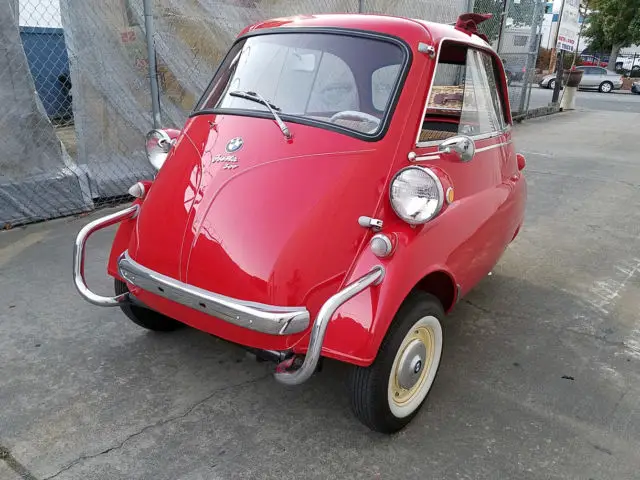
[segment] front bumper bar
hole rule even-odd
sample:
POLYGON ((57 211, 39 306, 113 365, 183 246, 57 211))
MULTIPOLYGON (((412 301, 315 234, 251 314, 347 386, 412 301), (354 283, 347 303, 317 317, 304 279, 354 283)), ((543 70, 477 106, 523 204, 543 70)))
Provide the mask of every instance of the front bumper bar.
POLYGON ((263 333, 275 335, 288 335, 304 331, 309 325, 310 317, 309 313, 304 307, 279 307, 244 301, 224 296, 177 280, 149 269, 132 260, 126 250, 120 256, 118 260, 118 267, 120 275, 129 283, 142 289, 217 318, 221 319, 238 326, 263 333))
POLYGON ((81 229, 76 238, 74 247, 73 268, 74 283, 81 296, 91 303, 95 305, 107 307, 118 306, 129 301, 129 297, 127 293, 111 297, 107 297, 99 295, 91 291, 87 286, 84 274, 84 264, 86 243, 91 235, 97 231, 108 227, 127 219, 131 219, 137 216, 139 209, 139 205, 133 205, 125 209, 95 220, 91 222, 81 229))
MULTIPOLYGON (((310 314, 306 308, 273 306, 231 298, 179 281, 154 271, 136 262, 124 251, 118 259, 118 272, 127 282, 144 290, 235 325, 262 333, 274 335, 289 335, 302 332, 308 328, 310 321, 310 314)), ((367 288, 381 283, 385 272, 383 266, 376 266, 371 270, 350 284, 327 300, 320 309, 311 329, 309 345, 303 362, 299 369, 291 371, 280 365, 275 374, 275 379, 284 384, 293 385, 302 383, 308 379, 316 369, 320 357, 328 323, 340 306, 367 288)), ((82 297, 91 303, 100 306, 117 306, 132 300, 131 292, 111 297, 100 296, 89 289, 84 278, 84 262, 86 242, 91 235, 97 231, 124 220, 137 217, 139 206, 135 205, 123 210, 96 220, 85 226, 79 233, 76 239, 74 253, 74 279, 76 287, 82 297)))

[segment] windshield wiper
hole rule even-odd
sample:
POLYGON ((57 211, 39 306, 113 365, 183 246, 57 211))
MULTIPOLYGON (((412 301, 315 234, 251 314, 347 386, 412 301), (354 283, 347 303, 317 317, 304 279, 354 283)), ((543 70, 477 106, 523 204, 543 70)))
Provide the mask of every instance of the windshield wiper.
POLYGON ((290 130, 277 113, 281 109, 267 101, 263 96, 256 92, 246 91, 231 91, 228 95, 241 98, 259 103, 267 107, 268 109, 274 117, 275 120, 286 139, 290 139, 291 135, 290 130))

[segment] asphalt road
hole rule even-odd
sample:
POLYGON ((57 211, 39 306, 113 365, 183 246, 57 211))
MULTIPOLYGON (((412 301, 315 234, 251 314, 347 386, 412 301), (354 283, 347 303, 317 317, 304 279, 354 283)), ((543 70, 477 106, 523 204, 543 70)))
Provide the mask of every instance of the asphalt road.
MULTIPOLYGON (((640 235, 638 136, 628 135, 629 126, 640 123, 640 114, 581 110, 528 121, 514 127, 517 148, 526 154, 529 198, 525 225, 492 274, 458 304, 445 325, 445 346, 440 371, 425 407, 406 430, 391 437, 371 433, 351 415, 343 386, 346 367, 329 361, 322 372, 300 387, 284 388, 271 378, 269 365, 252 362, 242 350, 192 329, 163 335, 146 332, 132 324, 119 311, 91 306, 77 296, 70 275, 73 237, 82 226, 105 211, 87 217, 62 219, 0 233, 0 479, 5 480, 175 479, 185 480, 294 478, 498 479, 639 479, 640 465, 640 235)), ((90 244, 87 268, 90 286, 104 293, 112 287, 103 270, 113 230, 96 235, 90 244)))
MULTIPOLYGON (((576 108, 581 110, 614 111, 640 113, 640 95, 635 95, 627 93, 617 92, 607 94, 591 91, 587 91, 583 90, 578 92, 576 98, 576 108)), ((534 108, 546 106, 551 102, 553 91, 548 89, 539 88, 538 86, 533 86, 530 97, 530 108, 534 108)), ((517 105, 518 98, 512 98, 512 102, 517 105)))

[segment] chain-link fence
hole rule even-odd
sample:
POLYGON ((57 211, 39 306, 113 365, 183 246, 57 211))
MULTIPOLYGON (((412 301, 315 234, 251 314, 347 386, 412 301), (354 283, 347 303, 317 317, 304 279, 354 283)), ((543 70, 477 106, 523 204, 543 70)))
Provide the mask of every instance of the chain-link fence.
POLYGON ((156 123, 180 128, 231 43, 246 25, 262 20, 295 14, 334 13, 381 13, 451 23, 464 11, 491 12, 496 17, 483 25, 513 76, 510 89, 512 106, 516 114, 527 109, 528 82, 537 51, 538 28, 542 18, 541 0, 508 0, 507 10, 499 0, 476 0, 475 10, 471 0, 241 0, 0 0, 0 36, 5 54, 0 57, 0 98, 6 109, 0 123, 0 143, 4 154, 0 159, 0 228, 87 211, 127 199, 127 190, 135 181, 154 175, 144 153, 144 134, 156 123), (158 93, 152 93, 150 81, 157 77, 158 93), (151 112, 156 104, 159 117, 151 112), (149 52, 154 52, 150 69, 149 52), (525 46, 518 36, 526 37, 525 46))
POLYGON ((539 0, 476 0, 474 4, 474 11, 480 13, 490 13, 494 16, 488 21, 481 24, 480 30, 487 35, 491 44, 503 60, 509 84, 509 94, 512 113, 515 118, 525 116, 530 107, 530 97, 535 76, 535 67, 539 48, 545 1, 539 0))

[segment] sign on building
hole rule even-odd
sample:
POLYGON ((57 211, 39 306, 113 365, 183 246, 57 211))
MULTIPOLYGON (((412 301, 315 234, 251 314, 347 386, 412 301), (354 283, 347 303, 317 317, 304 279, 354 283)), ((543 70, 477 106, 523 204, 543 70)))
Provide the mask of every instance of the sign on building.
POLYGON ((580 0, 564 0, 564 5, 558 31, 557 43, 556 48, 560 50, 564 50, 570 52, 576 51, 579 32, 580 28, 579 23, 579 12, 580 0))

